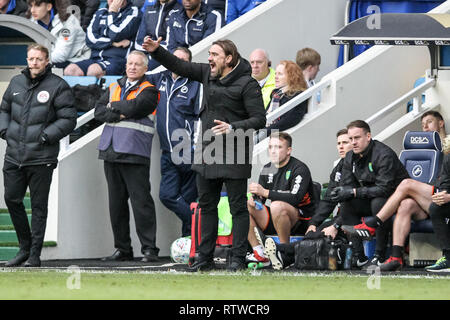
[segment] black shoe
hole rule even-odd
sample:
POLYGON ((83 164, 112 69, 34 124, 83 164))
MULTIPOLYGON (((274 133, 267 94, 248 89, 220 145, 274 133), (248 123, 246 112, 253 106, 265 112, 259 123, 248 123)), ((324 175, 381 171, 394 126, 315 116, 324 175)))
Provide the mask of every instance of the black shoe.
POLYGON ((128 261, 133 260, 133 253, 131 252, 123 252, 119 250, 116 250, 111 256, 105 257, 100 260, 105 261, 128 261))
POLYGON ((365 265, 369 263, 369 259, 363 254, 361 255, 357 255, 353 257, 352 263, 352 267, 356 269, 362 269, 365 265))
POLYGON ((41 261, 39 257, 37 256, 31 256, 30 254, 30 256, 26 262, 24 263, 23 267, 40 267, 41 265, 41 261))
POLYGON ((379 254, 375 254, 370 260, 368 263, 363 266, 362 270, 366 270, 372 266, 377 267, 381 266, 384 262, 386 260, 382 258, 379 254))
POLYGON ((205 261, 198 261, 191 265, 187 270, 187 272, 191 272, 208 271, 215 269, 215 265, 213 261, 207 261, 203 260, 205 261))
POLYGON ((152 251, 144 251, 143 254, 144 255, 142 259, 141 258, 141 262, 155 262, 159 261, 158 255, 153 253, 152 251))
POLYGON ((19 266, 26 261, 29 257, 29 252, 24 251, 20 250, 15 257, 7 262, 4 266, 7 267, 14 267, 19 266))
POLYGON ((231 272, 235 272, 240 271, 247 269, 247 264, 246 266, 245 262, 241 261, 233 260, 230 265, 227 267, 227 271, 231 272))

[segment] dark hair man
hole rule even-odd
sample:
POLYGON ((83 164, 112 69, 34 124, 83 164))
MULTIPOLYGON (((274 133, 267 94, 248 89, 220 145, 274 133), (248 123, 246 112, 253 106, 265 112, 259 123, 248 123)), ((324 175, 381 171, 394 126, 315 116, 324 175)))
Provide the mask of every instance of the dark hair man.
POLYGON ((25 262, 24 267, 37 267, 41 265, 40 257, 45 233, 48 208, 48 197, 54 168, 56 168, 59 149, 59 141, 75 128, 77 114, 73 103, 74 99, 71 89, 65 81, 51 72, 48 49, 40 45, 33 44, 28 47, 27 58, 27 67, 18 75, 13 78, 4 94, 0 109, 0 137, 6 140, 7 145, 3 170, 5 191, 4 196, 19 242, 20 249, 16 257, 9 261, 5 266, 18 266, 25 262), (30 191, 32 212, 31 231, 23 203, 25 192, 29 186, 30 191))
POLYGON ((142 262, 156 261, 159 250, 156 246, 156 217, 154 201, 150 193, 150 158, 153 136, 155 128, 155 111, 159 98, 159 92, 152 84, 147 81, 145 75, 148 60, 144 52, 134 51, 128 55, 126 67, 126 76, 111 84, 109 88, 96 105, 95 110, 95 118, 105 124, 99 143, 99 158, 104 160, 104 169, 108 187, 109 207, 116 251, 113 255, 102 259, 120 261, 133 259, 129 226, 129 216, 128 199, 130 198, 136 225, 137 234, 141 243, 141 252, 144 256, 142 262))
MULTIPOLYGON (((331 200, 341 202, 343 223, 347 225, 354 225, 360 222, 361 217, 375 215, 381 208, 403 179, 407 179, 409 175, 393 150, 381 142, 372 139, 370 128, 368 124, 361 120, 356 120, 347 125, 348 135, 354 149, 348 152, 344 160, 341 185, 333 190, 331 200)), ((385 251, 392 223, 387 223, 377 231, 377 241, 375 254, 370 264, 381 264, 385 258, 385 251)), ((363 266, 367 259, 364 253, 361 241, 357 239, 352 243, 356 246, 355 253, 357 266, 363 266)))
POLYGON ((245 268, 245 261, 249 223, 249 215, 246 203, 247 180, 251 175, 251 162, 252 156, 251 147, 253 130, 262 128, 265 124, 265 111, 259 85, 251 76, 251 65, 241 57, 234 43, 229 40, 220 40, 213 43, 209 50, 208 64, 187 62, 177 58, 159 45, 161 38, 156 42, 147 37, 142 46, 161 64, 176 74, 203 83, 203 99, 199 115, 201 123, 199 127, 201 139, 195 145, 193 170, 197 171, 197 187, 199 194, 199 203, 202 210, 202 239, 199 249, 199 260, 191 266, 191 271, 206 270, 214 268, 213 256, 218 228, 218 213, 217 208, 223 183, 226 185, 233 222, 233 237, 232 260, 228 270, 233 271, 245 268), (245 134, 238 134, 248 130, 250 137, 245 134))
POLYGON ((342 226, 347 232, 363 239, 368 239, 375 235, 377 228, 382 227, 387 220, 399 210, 404 211, 403 207, 407 206, 410 202, 414 202, 414 215, 410 213, 406 218, 404 215, 396 218, 396 223, 399 218, 399 226, 394 229, 394 239, 391 257, 379 268, 383 271, 395 271, 401 269, 403 265, 403 246, 406 236, 409 232, 411 216, 417 219, 424 219, 430 216, 433 224, 434 229, 443 251, 443 257, 433 265, 425 268, 428 271, 450 271, 450 234, 448 226, 445 220, 450 217, 450 152, 449 143, 450 137, 447 137, 447 147, 444 151, 445 155, 443 164, 440 175, 433 185, 426 184, 412 179, 407 179, 402 181, 393 194, 377 214, 374 219, 367 219, 361 224, 353 226, 342 226))
MULTIPOLYGON (((161 201, 167 208, 175 213, 182 223, 181 237, 191 236, 191 216, 190 203, 197 200, 196 173, 191 169, 192 159, 192 149, 194 138, 194 131, 198 118, 201 100, 201 83, 179 76, 171 71, 167 70, 159 73, 148 75, 147 79, 160 90, 161 96, 158 106, 158 115, 157 128, 162 152, 161 159, 161 179, 159 195, 161 201)), ((184 47, 179 47, 173 53, 176 57, 190 62, 192 58, 191 50, 184 47)))
POLYGON ((289 243, 291 233, 305 234, 307 222, 313 216, 315 205, 313 197, 314 188, 310 171, 306 164, 291 155, 292 149, 292 137, 283 131, 271 134, 269 141, 269 156, 271 161, 263 167, 258 183, 253 182, 249 186, 249 192, 263 204, 262 208, 258 209, 253 198, 248 199, 247 205, 250 215, 250 226, 248 236, 248 240, 253 249, 253 255, 250 259, 261 262, 269 261, 264 255, 262 246, 258 242, 253 231, 254 227, 258 227, 266 234, 277 234, 281 243, 289 243), (264 205, 267 199, 271 200, 270 206, 264 205))

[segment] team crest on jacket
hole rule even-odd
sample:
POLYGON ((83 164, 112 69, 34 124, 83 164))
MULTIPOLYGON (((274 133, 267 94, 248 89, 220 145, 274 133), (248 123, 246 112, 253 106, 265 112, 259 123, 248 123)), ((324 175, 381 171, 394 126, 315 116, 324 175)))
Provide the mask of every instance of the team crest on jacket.
POLYGON ((61 32, 61 34, 64 39, 65 40, 67 41, 69 39, 70 35, 70 30, 68 29, 62 29, 61 32))
POLYGON ((43 103, 49 102, 48 101, 50 97, 50 95, 48 91, 41 91, 37 94, 37 98, 38 102, 43 103))
POLYGON ((180 91, 182 91, 180 92, 184 94, 188 92, 188 87, 187 86, 183 86, 180 91))

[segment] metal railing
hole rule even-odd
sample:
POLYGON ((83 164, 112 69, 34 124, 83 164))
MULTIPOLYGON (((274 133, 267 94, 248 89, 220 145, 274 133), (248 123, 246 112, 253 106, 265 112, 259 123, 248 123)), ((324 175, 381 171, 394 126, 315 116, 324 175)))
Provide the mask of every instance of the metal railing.
POLYGON ((411 100, 413 100, 413 114, 416 114, 420 112, 422 107, 422 94, 427 90, 435 86, 436 80, 433 78, 426 77, 425 82, 413 89, 379 111, 367 119, 366 122, 370 125, 394 111, 398 108, 404 105, 411 100))

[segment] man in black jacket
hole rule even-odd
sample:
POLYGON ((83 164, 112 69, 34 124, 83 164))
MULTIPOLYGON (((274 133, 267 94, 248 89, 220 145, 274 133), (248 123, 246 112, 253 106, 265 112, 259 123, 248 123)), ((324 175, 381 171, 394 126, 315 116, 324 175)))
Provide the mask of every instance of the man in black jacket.
MULTIPOLYGON (((402 181, 393 194, 373 219, 367 219, 361 224, 353 226, 346 225, 341 227, 347 232, 363 239, 369 239, 375 235, 377 229, 384 225, 386 221, 398 211, 405 199, 411 199, 416 202, 423 215, 431 217, 433 227, 443 252, 443 258, 439 259, 436 264, 425 268, 429 271, 446 272, 450 271, 450 230, 446 221, 450 216, 450 148, 448 142, 450 142, 450 135, 447 139, 444 162, 439 176, 433 185, 424 183, 411 179, 406 179, 402 181)), ((391 256, 385 263, 380 266, 380 271, 396 271, 402 268, 403 264, 403 249, 404 237, 399 242, 395 234, 398 229, 394 229, 394 241, 391 256)), ((405 221, 403 229, 409 229, 411 218, 399 217, 397 213, 396 222, 401 224, 405 221)))
POLYGON ((16 257, 8 262, 5 266, 17 266, 25 262, 24 267, 36 267, 41 265, 40 256, 45 232, 48 206, 48 197, 53 171, 57 164, 57 158, 59 151, 59 141, 75 128, 77 114, 73 103, 74 99, 71 89, 65 81, 51 72, 51 66, 47 48, 34 44, 28 47, 27 59, 28 67, 12 79, 3 97, 0 109, 0 137, 7 141, 7 146, 3 170, 5 190, 4 197, 19 241, 20 249, 16 257), (30 190, 32 213, 31 232, 23 203, 24 196, 28 186, 30 190))
MULTIPOLYGON (((347 127, 349 138, 354 149, 346 154, 343 166, 341 185, 333 190, 331 194, 331 200, 341 202, 343 223, 347 225, 355 225, 360 223, 361 217, 375 215, 381 209, 395 189, 403 180, 409 177, 408 173, 393 150, 381 142, 372 140, 369 124, 361 120, 357 120, 350 123, 347 127)), ((392 228, 392 220, 384 224, 377 232, 377 239, 375 255, 370 263, 380 265, 385 259, 385 251, 389 234, 392 228)), ((356 263, 358 267, 362 266, 367 259, 364 253, 361 241, 356 238, 354 242, 355 248, 356 263)))
POLYGON ((25 17, 28 9, 27 1, 23 0, 14 0, 16 1, 8 0, 0 0, 0 14, 8 14, 20 16, 25 17))
POLYGON ((105 124, 99 143, 99 158, 104 160, 104 169, 108 187, 109 208, 116 252, 102 260, 107 261, 116 261, 133 260, 129 224, 129 214, 128 200, 130 199, 134 214, 137 234, 141 243, 142 262, 156 262, 159 250, 156 246, 156 217, 154 201, 150 193, 150 159, 153 135, 155 130, 155 115, 159 97, 158 90, 146 80, 145 76, 148 60, 144 52, 134 51, 128 55, 126 67, 126 76, 111 84, 109 88, 96 105, 95 110, 95 118, 105 124))
POLYGON ((202 83, 204 87, 202 105, 200 111, 200 133, 195 146, 193 170, 197 172, 197 186, 199 194, 199 203, 202 210, 202 239, 199 249, 199 260, 191 266, 191 271, 206 270, 214 268, 213 256, 218 228, 218 215, 217 208, 223 183, 226 185, 233 222, 233 237, 232 260, 229 267, 231 271, 245 268, 245 260, 249 222, 249 214, 247 208, 247 180, 251 175, 252 145, 253 130, 262 128, 265 124, 265 111, 259 85, 251 76, 251 66, 245 59, 241 58, 234 43, 229 40, 221 40, 214 42, 209 51, 208 64, 186 62, 175 57, 159 45, 161 38, 155 41, 147 37, 144 41, 143 48, 151 53, 152 57, 174 73, 202 83))

